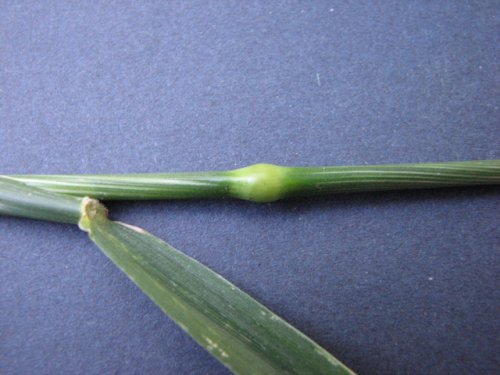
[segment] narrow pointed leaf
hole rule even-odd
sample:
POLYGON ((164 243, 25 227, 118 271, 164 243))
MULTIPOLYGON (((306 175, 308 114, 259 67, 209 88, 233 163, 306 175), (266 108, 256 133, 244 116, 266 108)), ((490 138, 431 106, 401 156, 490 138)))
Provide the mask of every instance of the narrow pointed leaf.
POLYGON ((97 218, 90 221, 88 229, 91 238, 111 260, 195 340, 236 374, 352 374, 352 372, 324 349, 232 284, 195 260, 178 251, 162 241, 141 229, 117 222, 97 218))

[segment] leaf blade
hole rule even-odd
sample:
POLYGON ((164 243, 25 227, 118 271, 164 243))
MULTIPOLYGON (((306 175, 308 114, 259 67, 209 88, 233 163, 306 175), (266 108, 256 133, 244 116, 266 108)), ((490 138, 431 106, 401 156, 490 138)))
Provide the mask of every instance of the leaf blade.
POLYGON ((234 372, 240 374, 352 374, 349 369, 317 344, 242 291, 203 265, 143 230, 107 220, 93 220, 90 225, 90 237, 116 265, 129 276, 140 288, 192 337, 220 361, 234 372))

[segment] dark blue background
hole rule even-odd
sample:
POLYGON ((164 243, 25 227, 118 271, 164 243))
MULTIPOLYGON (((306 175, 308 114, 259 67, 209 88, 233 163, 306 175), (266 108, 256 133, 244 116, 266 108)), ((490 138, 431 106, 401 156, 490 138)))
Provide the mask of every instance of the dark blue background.
MULTIPOLYGON (((0 7, 0 173, 116 173, 230 169, 261 161, 286 165, 335 165, 500 159, 499 134, 500 77, 499 50, 500 5, 498 1, 383 1, 218 1, 131 2, 3 1, 0 7)), ((499 370, 499 189, 492 187, 344 195, 260 205, 234 201, 208 201, 109 203, 114 218, 142 226, 220 273, 304 331, 356 371, 369 374, 491 374, 499 370)), ((5 374, 218 374, 229 372, 180 330, 73 226, 2 217, 0 221, 0 373, 5 374)))

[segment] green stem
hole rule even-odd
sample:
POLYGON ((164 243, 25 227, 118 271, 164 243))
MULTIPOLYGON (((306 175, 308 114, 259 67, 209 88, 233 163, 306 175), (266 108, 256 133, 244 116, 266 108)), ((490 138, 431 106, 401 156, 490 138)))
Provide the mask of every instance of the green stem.
POLYGON ((192 173, 147 174, 101 175, 17 175, 13 177, 28 184, 56 192, 78 196, 91 196, 98 199, 111 200, 217 198, 230 197, 259 202, 268 202, 298 196, 327 194, 345 192, 430 188, 475 185, 500 185, 500 160, 475 161, 439 163, 422 163, 390 165, 344 166, 318 167, 284 167, 267 164, 258 164, 236 170, 192 173))
POLYGON ((105 175, 17 175, 13 177, 27 184, 55 192, 77 196, 91 196, 97 199, 110 200, 135 200, 158 199, 214 198, 229 196, 228 188, 230 180, 226 172, 206 172, 202 173, 143 174, 105 175))
POLYGON ((483 161, 451 162, 447 163, 424 163, 389 165, 378 165, 347 167, 299 168, 292 168, 288 174, 289 182, 287 189, 288 196, 297 196, 313 194, 324 194, 348 192, 376 191, 425 188, 433 188, 459 186, 484 185, 500 185, 500 160, 485 160, 483 161))

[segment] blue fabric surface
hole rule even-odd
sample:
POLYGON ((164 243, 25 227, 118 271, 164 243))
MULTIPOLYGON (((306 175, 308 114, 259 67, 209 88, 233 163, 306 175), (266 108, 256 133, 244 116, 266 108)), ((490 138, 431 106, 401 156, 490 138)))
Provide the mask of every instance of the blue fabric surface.
MULTIPOLYGON (((500 5, 498 1, 221 1, 123 2, 9 1, 0 5, 0 173, 118 173, 231 169, 260 161, 286 165, 336 165, 500 159, 499 124, 500 84, 499 43, 500 5)), ((499 188, 481 187, 418 191, 342 195, 320 199, 305 199, 262 205, 228 200, 108 204, 114 218, 141 226, 220 273, 305 332, 357 372, 367 374, 492 374, 499 370, 499 188)), ((0 216, 0 374, 225 374, 229 372, 180 330, 108 260, 76 227, 0 216)))

